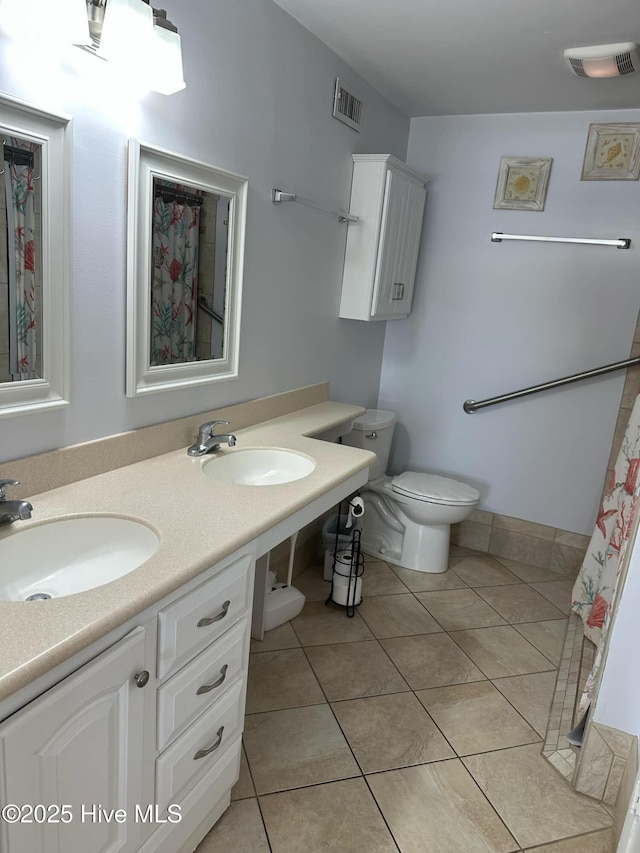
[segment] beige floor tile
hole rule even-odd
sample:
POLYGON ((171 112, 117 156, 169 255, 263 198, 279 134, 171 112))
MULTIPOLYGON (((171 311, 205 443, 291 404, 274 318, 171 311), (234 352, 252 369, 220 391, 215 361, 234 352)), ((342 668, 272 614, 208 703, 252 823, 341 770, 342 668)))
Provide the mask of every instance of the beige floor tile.
POLYGON ((395 575, 405 584, 407 588, 413 592, 419 592, 435 590, 448 589, 466 588, 467 584, 450 569, 441 573, 430 573, 411 570, 392 565, 391 568, 395 575))
POLYGON ((556 619, 548 621, 533 622, 514 625, 515 629, 520 633, 554 664, 559 665, 566 634, 567 624, 567 619, 556 619))
POLYGON ((346 609, 334 604, 326 605, 321 602, 310 602, 305 605, 301 614, 292 621, 292 625, 297 636, 303 646, 313 646, 334 643, 344 643, 372 639, 373 635, 357 612, 351 619, 346 614, 346 609))
POLYGON ((608 827, 611 823, 611 816, 597 801, 576 793, 571 788, 541 755, 539 744, 470 756, 462 760, 514 836, 523 847, 532 846, 559 840, 577 834, 608 827))
POLYGON ((550 670, 555 667, 511 626, 494 627, 452 632, 451 636, 488 678, 496 678, 550 670))
POLYGON ((504 625, 506 621, 471 588, 455 590, 447 590, 416 594, 416 598, 421 602, 442 626, 446 631, 462 629, 504 625))
POLYGON ((195 853, 269 853, 270 850, 259 809, 257 799, 246 799, 233 803, 203 840, 197 848, 195 853))
POLYGON ((407 593, 408 589, 399 577, 391 569, 388 564, 380 561, 367 563, 365 567, 365 573, 363 577, 363 595, 367 598, 374 596, 400 594, 407 593))
POLYGON ((247 688, 246 714, 278 709, 316 704, 324 701, 324 696, 302 649, 293 649, 253 654, 249 655, 249 670, 247 688))
POLYGON ((477 682, 421 691, 416 694, 440 729, 459 755, 464 755, 532 743, 540 741, 540 735, 529 726, 522 717, 490 682, 477 682))
POLYGON ((376 638, 382 638, 441 632, 442 628, 433 618, 412 593, 404 595, 394 595, 365 598, 358 611, 376 638))
POLYGON ((525 853, 614 853, 615 849, 615 844, 613 834, 611 830, 603 830, 588 835, 584 835, 546 845, 530 850, 525 851, 525 853))
POLYGON ((238 781, 233 787, 231 793, 231 801, 255 797, 256 792, 254 788, 249 769, 244 748, 244 745, 241 752, 240 773, 238 781))
POLYGON ((315 673, 329 701, 335 701, 405 691, 409 689, 405 681, 377 641, 311 647, 307 649, 307 655, 315 673))
POLYGON ((332 707, 340 725, 364 773, 371 773, 455 757, 454 752, 412 692, 395 694, 334 703, 332 707))
POLYGON ((360 778, 268 795, 259 799, 273 853, 362 853, 397 853, 397 849, 364 779, 360 778))
POLYGON ((542 568, 504 557, 498 556, 495 559, 523 581, 529 583, 539 581, 552 581, 558 579, 558 575, 553 573, 549 568, 542 568))
POLYGON ((565 614, 570 614, 570 606, 569 602, 574 583, 570 578, 565 580, 536 583, 531 584, 532 588, 539 593, 553 604, 565 614))
POLYGON ((527 721, 543 738, 546 733, 552 700, 555 688, 557 675, 555 671, 545 672, 497 679, 493 682, 495 687, 500 691, 527 721))
POLYGON ((518 846, 508 832, 459 760, 446 761, 406 768, 368 776, 367 780, 394 837, 402 853, 499 853, 517 850, 518 846))
POLYGON ((330 582, 324 580, 322 567, 313 567, 299 575, 293 579, 293 586, 304 594, 307 602, 318 601, 325 602, 330 595, 331 587, 330 582))
POLYGON ((337 780, 360 775, 359 768, 328 704, 324 704, 251 715, 246 718, 244 743, 256 790, 259 795, 299 787, 337 780))
POLYGON ((264 634, 264 640, 260 641, 253 639, 251 640, 250 651, 255 652, 269 651, 294 648, 300 647, 300 644, 290 623, 288 622, 264 634))
POLYGON ((484 680, 484 675, 449 637, 443 634, 419 635, 414 637, 392 638, 380 641, 382 645, 413 690, 460 683, 484 680))
POLYGON ((451 560, 451 569, 469 585, 474 588, 479 587, 521 583, 520 579, 503 566, 494 558, 488 555, 481 556, 465 556, 451 560))
POLYGON ((526 584, 518 584, 501 587, 486 587, 478 590, 479 595, 506 619, 509 623, 516 623, 558 619, 564 615, 556 607, 526 584))

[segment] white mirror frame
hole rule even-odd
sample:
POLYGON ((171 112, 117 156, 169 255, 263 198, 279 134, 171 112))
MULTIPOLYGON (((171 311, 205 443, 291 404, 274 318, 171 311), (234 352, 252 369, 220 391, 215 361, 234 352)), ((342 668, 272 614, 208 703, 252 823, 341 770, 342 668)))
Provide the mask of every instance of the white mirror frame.
POLYGON ((51 410, 68 405, 70 401, 70 255, 71 211, 70 202, 71 116, 52 113, 37 106, 0 92, 0 131, 41 145, 42 294, 42 378, 0 383, 0 418, 51 410))
POLYGON ((247 193, 248 182, 247 178, 165 150, 130 139, 128 161, 127 314, 127 346, 126 395, 132 397, 237 378, 238 373, 241 299, 242 289, 247 193), (155 177, 217 194, 223 194, 230 197, 228 252, 224 326, 225 353, 222 359, 196 361, 178 364, 150 366, 151 294, 151 246, 153 183, 155 177))

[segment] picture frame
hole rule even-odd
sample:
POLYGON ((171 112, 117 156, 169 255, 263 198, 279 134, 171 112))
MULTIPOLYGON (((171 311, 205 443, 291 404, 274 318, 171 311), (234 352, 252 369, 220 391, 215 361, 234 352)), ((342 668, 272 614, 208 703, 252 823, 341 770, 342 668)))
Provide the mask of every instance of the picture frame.
POLYGON ((493 209, 536 211, 542 211, 544 207, 551 168, 553 158, 508 157, 501 157, 493 209))
POLYGON ((640 176, 640 123, 616 123, 612 124, 590 124, 587 139, 582 171, 581 180, 638 180, 640 176))

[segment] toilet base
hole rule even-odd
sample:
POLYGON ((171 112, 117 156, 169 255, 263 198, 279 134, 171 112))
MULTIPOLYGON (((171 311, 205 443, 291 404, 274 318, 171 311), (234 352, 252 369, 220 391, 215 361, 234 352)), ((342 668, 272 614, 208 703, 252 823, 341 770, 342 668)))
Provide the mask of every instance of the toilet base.
POLYGON ((395 531, 383 531, 375 524, 368 527, 365 522, 361 547, 363 552, 368 555, 403 568, 425 573, 442 573, 448 570, 450 532, 450 525, 407 525, 402 535, 394 536, 395 531))

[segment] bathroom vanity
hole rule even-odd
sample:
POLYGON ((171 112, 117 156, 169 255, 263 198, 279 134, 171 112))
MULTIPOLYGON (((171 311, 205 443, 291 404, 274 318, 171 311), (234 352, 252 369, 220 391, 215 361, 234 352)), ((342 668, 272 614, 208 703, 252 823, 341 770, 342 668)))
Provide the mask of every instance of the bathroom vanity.
POLYGON ((155 554, 138 568, 115 581, 84 592, 46 601, 0 601, 0 635, 4 653, 0 665, 0 804, 18 807, 0 822, 1 853, 48 853, 54 849, 70 853, 106 851, 160 853, 194 849, 229 804, 231 788, 238 778, 244 711, 256 560, 366 482, 372 454, 309 436, 333 437, 362 411, 359 407, 322 403, 237 432, 238 449, 276 447, 306 456, 314 462, 313 472, 295 481, 265 488, 218 481, 202 470, 212 457, 191 460, 182 449, 32 497, 35 518, 2 531, 0 540, 43 522, 86 515, 114 515, 135 519, 149 526, 161 541, 155 554))

